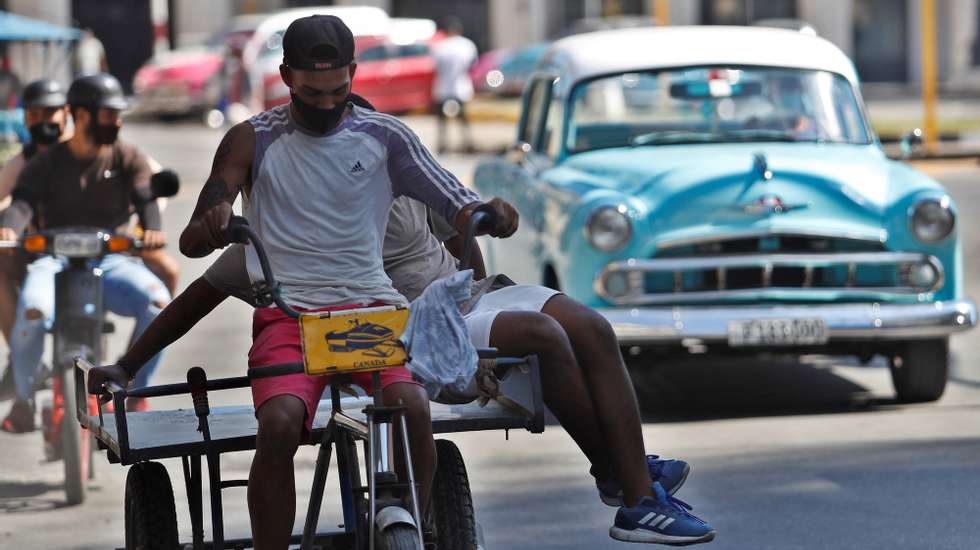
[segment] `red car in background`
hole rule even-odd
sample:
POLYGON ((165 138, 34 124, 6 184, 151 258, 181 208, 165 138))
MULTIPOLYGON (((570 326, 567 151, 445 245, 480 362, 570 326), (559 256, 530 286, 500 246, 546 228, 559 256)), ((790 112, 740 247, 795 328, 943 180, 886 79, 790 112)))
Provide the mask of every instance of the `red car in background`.
POLYGON ((441 38, 433 21, 425 19, 390 19, 382 9, 363 7, 328 7, 312 8, 292 10, 274 15, 262 23, 246 48, 243 60, 250 84, 250 96, 246 103, 253 113, 266 110, 289 101, 289 91, 280 78, 279 68, 282 58, 282 35, 290 23, 297 18, 316 13, 332 14, 342 18, 350 26, 355 38, 355 55, 358 65, 353 84, 353 91, 366 98, 381 112, 399 113, 428 108, 431 103, 431 89, 435 73, 435 63, 428 46, 441 38))
POLYGON ((172 118, 184 115, 204 113, 221 106, 227 97, 234 101, 240 93, 238 84, 243 79, 235 73, 240 73, 242 50, 261 20, 255 16, 241 16, 235 18, 228 28, 216 34, 203 46, 182 48, 157 54, 138 71, 134 80, 134 90, 136 94, 134 109, 137 113, 172 118))

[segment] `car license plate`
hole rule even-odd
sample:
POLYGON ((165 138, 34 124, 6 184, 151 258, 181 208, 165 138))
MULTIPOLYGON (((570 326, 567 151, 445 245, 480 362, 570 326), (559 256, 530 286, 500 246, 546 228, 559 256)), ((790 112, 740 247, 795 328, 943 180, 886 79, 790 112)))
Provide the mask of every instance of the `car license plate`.
POLYGON ((827 327, 825 321, 821 319, 813 318, 809 319, 775 319, 743 320, 730 322, 728 328, 728 342, 732 347, 758 346, 817 345, 826 343, 828 339, 827 327))
POLYGON ((407 361, 407 354, 399 339, 405 329, 409 314, 409 309, 390 307, 368 308, 301 315, 300 320, 306 374, 318 375, 379 370, 395 366, 404 365, 407 361))

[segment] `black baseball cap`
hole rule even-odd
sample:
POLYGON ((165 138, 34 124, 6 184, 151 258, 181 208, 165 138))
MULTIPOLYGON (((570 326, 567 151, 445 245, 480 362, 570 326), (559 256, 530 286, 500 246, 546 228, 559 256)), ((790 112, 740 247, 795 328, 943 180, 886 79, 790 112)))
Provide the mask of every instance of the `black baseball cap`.
POLYGON ((284 54, 283 63, 289 67, 302 70, 324 70, 340 68, 348 65, 354 60, 354 40, 352 32, 340 18, 330 15, 314 15, 294 20, 288 27, 283 37, 282 43, 284 54))

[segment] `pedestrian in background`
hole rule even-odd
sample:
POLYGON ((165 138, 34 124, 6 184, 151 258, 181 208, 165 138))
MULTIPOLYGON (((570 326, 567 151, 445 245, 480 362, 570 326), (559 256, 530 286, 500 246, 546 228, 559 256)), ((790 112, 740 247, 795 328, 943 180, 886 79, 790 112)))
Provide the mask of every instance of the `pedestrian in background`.
POLYGON ((467 69, 476 61, 478 53, 475 44, 463 35, 463 26, 458 17, 447 17, 441 21, 441 29, 447 37, 433 46, 433 54, 436 64, 436 74, 433 90, 434 109, 437 117, 437 151, 441 154, 448 151, 446 119, 450 117, 459 119, 461 126, 464 151, 473 153, 474 149, 465 106, 473 97, 474 91, 467 69))

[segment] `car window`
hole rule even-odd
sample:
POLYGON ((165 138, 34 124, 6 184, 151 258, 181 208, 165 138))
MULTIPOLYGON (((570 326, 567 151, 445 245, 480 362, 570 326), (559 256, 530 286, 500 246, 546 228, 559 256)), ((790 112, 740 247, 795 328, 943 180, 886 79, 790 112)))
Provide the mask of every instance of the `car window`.
POLYGON ((358 60, 362 62, 369 61, 377 61, 386 59, 391 57, 388 47, 385 45, 378 45, 364 50, 357 55, 358 60))
POLYGON ((397 48, 396 57, 409 57, 429 55, 430 51, 428 46, 425 44, 409 44, 398 46, 397 48))
POLYGON ((523 122, 519 134, 519 141, 530 144, 533 150, 542 151, 542 142, 543 128, 549 104, 553 79, 549 77, 538 77, 531 84, 526 94, 525 112, 523 122))
POLYGON ((260 52, 259 56, 263 58, 282 54, 282 38, 285 31, 279 31, 269 36, 260 52))
POLYGON ((608 147, 694 143, 765 141, 808 141, 865 144, 870 143, 870 134, 852 84, 842 76, 824 71, 799 69, 734 67, 693 67, 669 70, 625 73, 600 78, 578 84, 572 92, 567 148, 572 152, 608 147))

